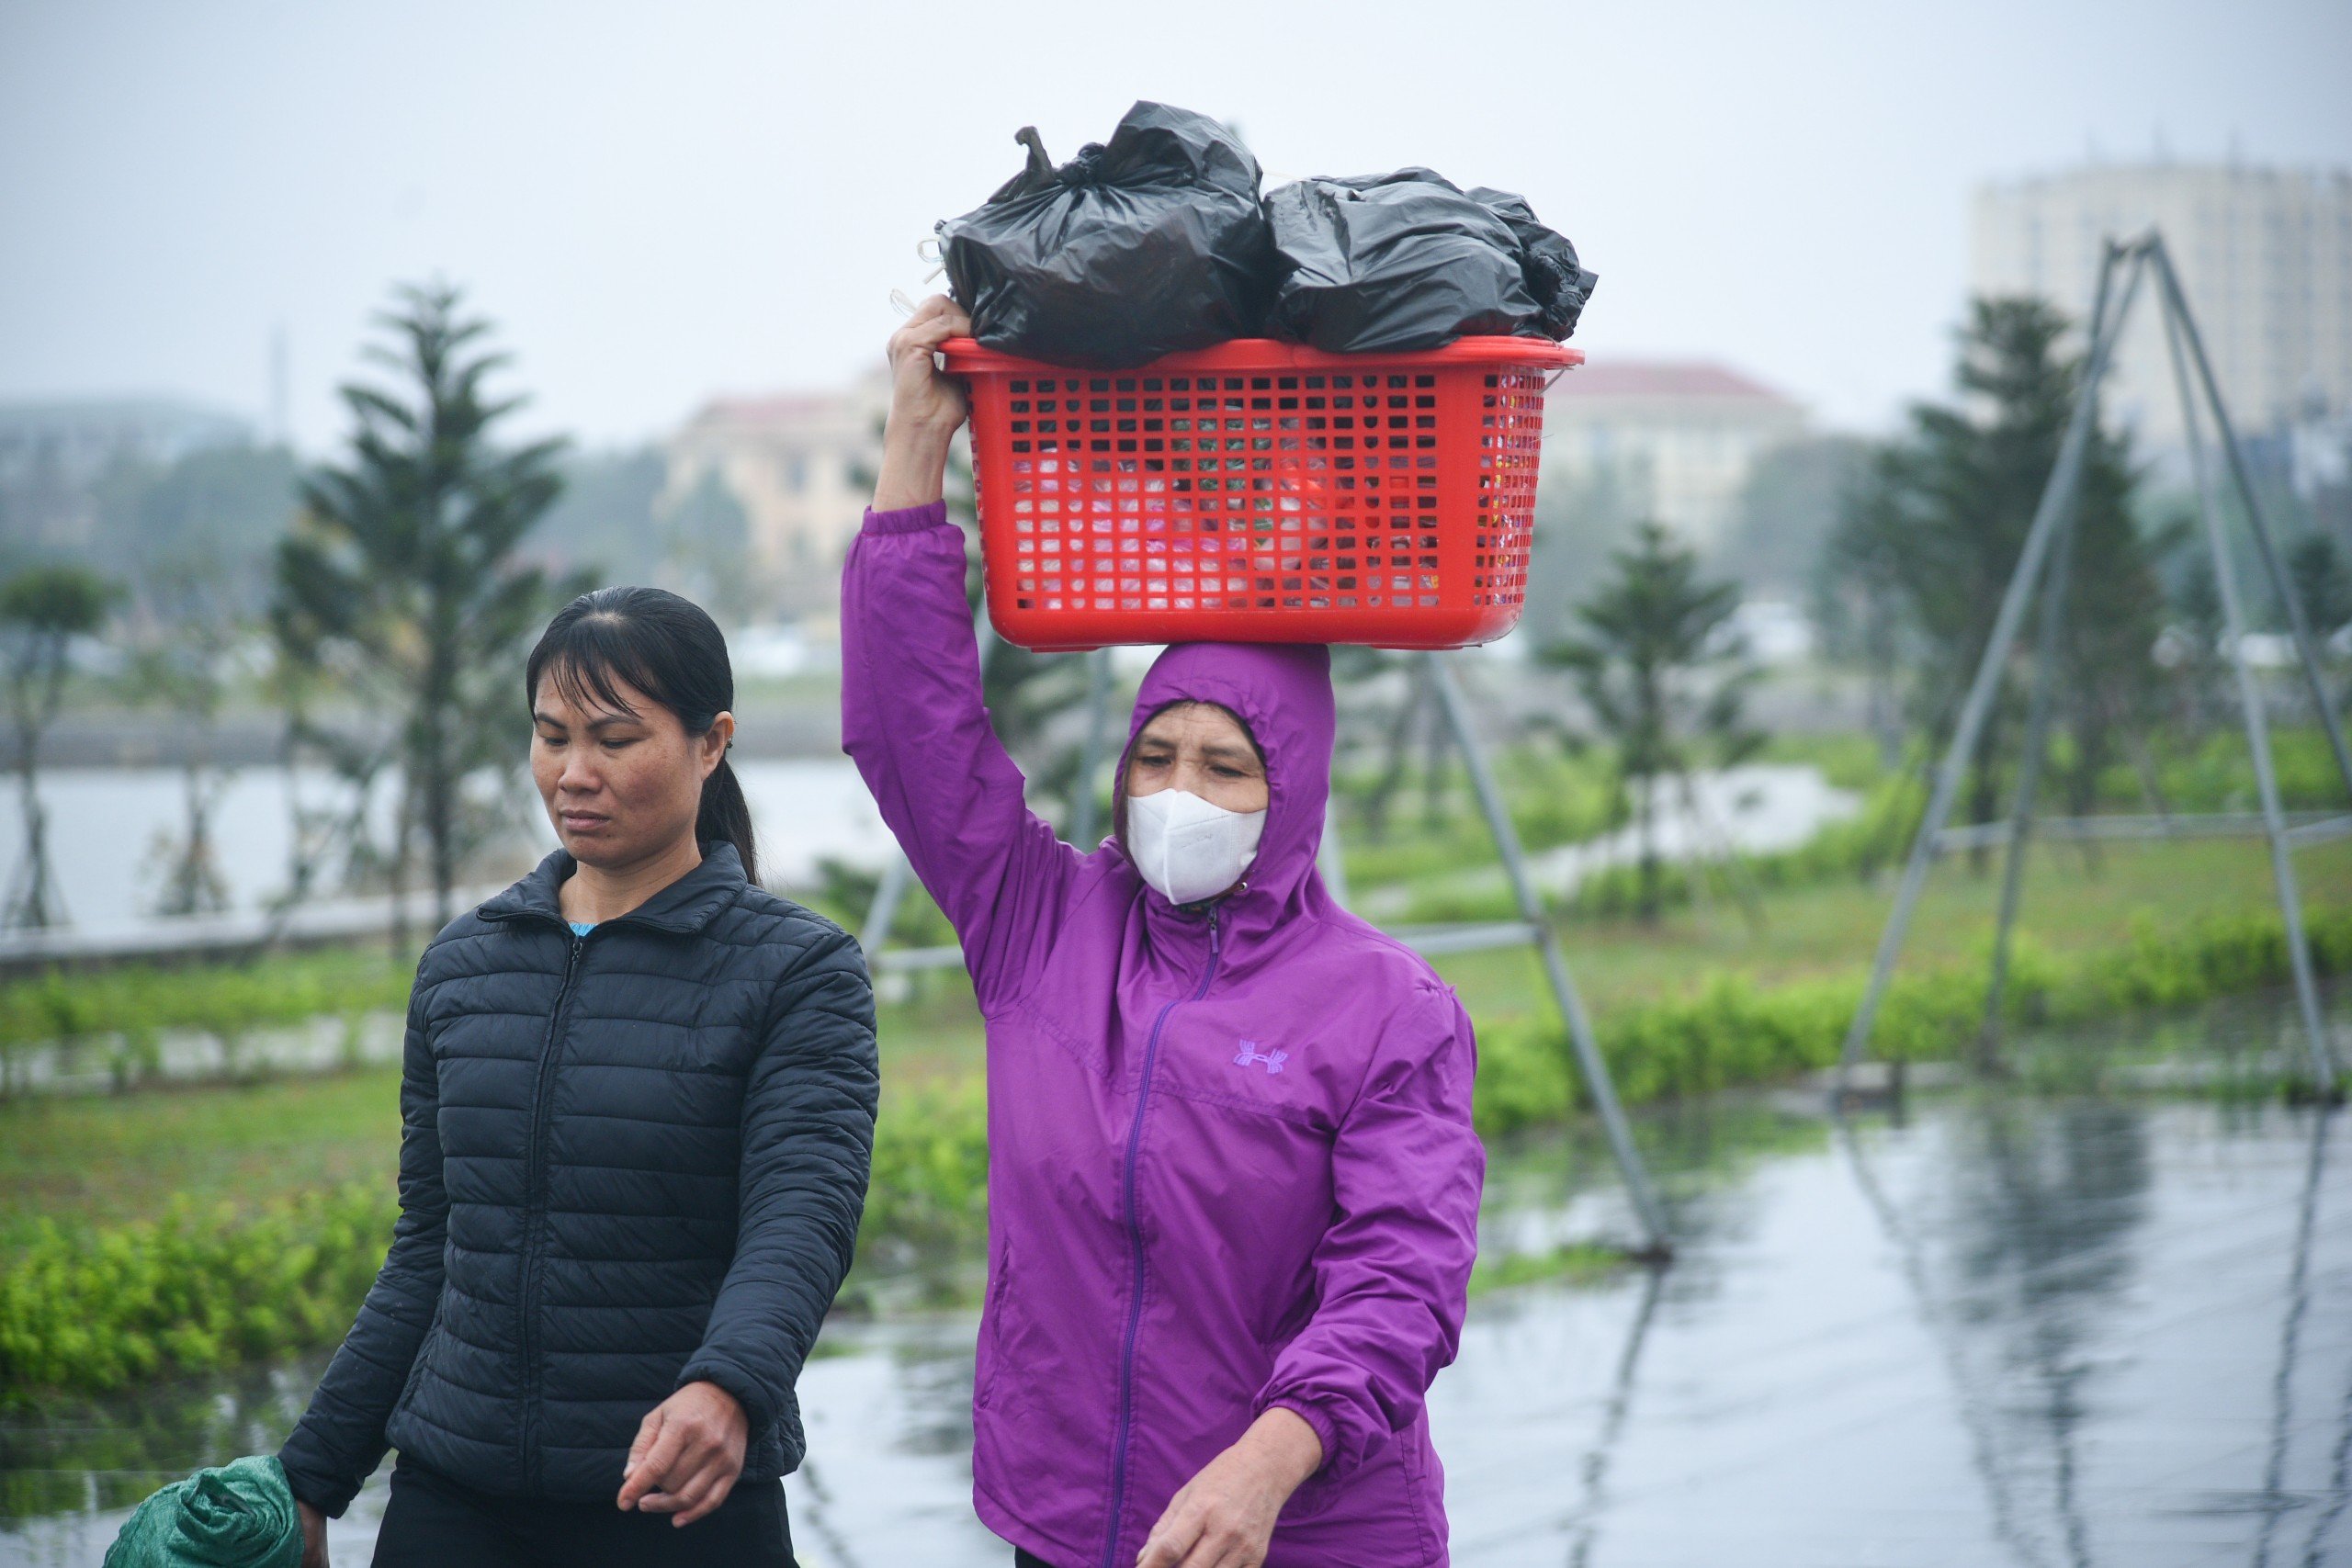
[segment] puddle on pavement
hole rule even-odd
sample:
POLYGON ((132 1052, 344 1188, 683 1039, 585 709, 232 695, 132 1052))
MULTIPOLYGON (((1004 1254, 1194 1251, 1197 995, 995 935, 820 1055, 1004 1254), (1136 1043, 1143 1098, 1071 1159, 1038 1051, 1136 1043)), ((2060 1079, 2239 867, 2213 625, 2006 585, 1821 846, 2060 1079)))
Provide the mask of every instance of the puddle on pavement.
MULTIPOLYGON (((1493 1290, 1474 1301, 1460 1355, 1430 1395, 1459 1564, 1690 1568, 1724 1562, 2153 1568, 2170 1563, 2317 1564, 2352 1560, 2352 1120, 2222 1093, 2199 1099, 1951 1091, 1838 1128, 1784 1096, 1733 1100, 1642 1125, 1682 1238, 1676 1266, 1493 1290)), ((1001 1567, 1008 1552, 971 1517, 967 1468, 973 1317, 958 1314, 832 1326, 800 1383, 811 1460, 788 1483, 796 1541, 807 1568, 1001 1567)), ((0 1564, 96 1564, 131 1502, 193 1466, 272 1448, 299 1410, 323 1359, 314 1356, 124 1401, 85 1402, 0 1421, 0 1564)), ((1497 1150, 1486 1223, 1487 1249, 1539 1253, 1573 1240, 1629 1234, 1597 1145, 1556 1136, 1497 1150)), ((2203 1037, 2224 1061, 2269 1049, 2278 1035, 2267 1013, 2223 1015, 2203 1037)), ((379 1479, 334 1531, 335 1562, 364 1564, 384 1493, 379 1479)))

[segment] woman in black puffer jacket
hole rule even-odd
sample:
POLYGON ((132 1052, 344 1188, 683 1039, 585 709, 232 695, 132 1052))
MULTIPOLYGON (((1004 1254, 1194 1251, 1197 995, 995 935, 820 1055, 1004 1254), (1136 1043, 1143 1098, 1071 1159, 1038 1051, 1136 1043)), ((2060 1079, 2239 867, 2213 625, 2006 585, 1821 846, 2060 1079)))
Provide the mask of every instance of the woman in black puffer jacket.
POLYGON ((527 662, 534 776, 562 845, 528 877, 444 930, 423 955, 409 1010, 402 1088, 401 1213, 382 1270, 281 1458, 304 1517, 308 1563, 325 1564, 323 1517, 340 1515, 390 1445, 400 1450, 376 1564, 791 1563, 780 1481, 804 1452, 793 1384, 851 1260, 869 1168, 877 1083, 871 987, 856 946, 840 929, 757 886, 748 810, 728 762, 733 689, 723 639, 704 612, 671 593, 626 587, 585 594, 555 617, 527 662))

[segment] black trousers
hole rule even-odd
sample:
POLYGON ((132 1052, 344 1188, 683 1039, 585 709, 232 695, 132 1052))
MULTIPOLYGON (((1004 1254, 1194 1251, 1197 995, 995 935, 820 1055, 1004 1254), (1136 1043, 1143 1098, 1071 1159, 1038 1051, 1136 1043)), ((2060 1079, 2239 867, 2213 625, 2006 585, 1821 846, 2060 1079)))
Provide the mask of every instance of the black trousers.
POLYGON ((373 1568, 795 1568, 781 1482, 737 1486, 718 1509, 690 1526, 676 1528, 668 1515, 620 1511, 612 1503, 524 1499, 484 1495, 402 1457, 392 1471, 390 1497, 379 1527, 373 1568))
POLYGON ((1015 1568, 1052 1568, 1054 1566, 1023 1549, 1016 1547, 1014 1560, 1015 1568))

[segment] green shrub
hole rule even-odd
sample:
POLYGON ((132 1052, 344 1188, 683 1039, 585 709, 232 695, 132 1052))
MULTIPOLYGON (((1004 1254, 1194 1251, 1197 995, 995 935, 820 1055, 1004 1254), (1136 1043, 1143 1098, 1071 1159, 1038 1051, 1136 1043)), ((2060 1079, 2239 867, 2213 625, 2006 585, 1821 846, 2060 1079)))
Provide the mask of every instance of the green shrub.
POLYGON ((326 1014, 352 1017, 404 1007, 413 968, 379 951, 349 949, 274 956, 247 966, 210 965, 166 968, 135 964, 92 974, 49 970, 33 976, 0 983, 0 1092, 14 1086, 15 1056, 26 1046, 53 1043, 100 1050, 119 1088, 153 1067, 159 1037, 164 1030, 198 1029, 218 1038, 233 1073, 241 1068, 243 1043, 258 1029, 296 1024, 326 1014))
MULTIPOLYGON (((1739 976, 1712 976, 1692 995, 1614 1010, 1595 1020, 1596 1039, 1621 1099, 1630 1104, 1692 1099, 1736 1085, 1768 1082, 1835 1065, 1862 994, 1864 976, 1855 975, 1784 983, 1767 989, 1739 976)), ((2013 955, 2004 1015, 2010 1023, 2073 1026, 2128 1012, 2181 1008, 2280 984, 2290 976, 2283 928, 2276 914, 2248 913, 2207 919, 2183 936, 2166 942, 2142 926, 2124 945, 2062 959, 2021 942, 2013 955)), ((1482 1031, 1476 1115, 1481 1131, 1493 1135, 1552 1121, 1589 1104, 1562 1024, 1517 1019, 1482 1031)), ((1877 1059, 1919 1061, 1951 1058, 1967 1049, 1981 1025, 1987 974, 1980 964, 1895 977, 1883 999, 1869 1049, 1877 1059)), ((2352 973, 2352 910, 2316 911, 2307 919, 2315 965, 2323 975, 2352 973)))
POLYGON ((975 1246, 985 1235, 988 1152, 984 1084, 977 1074, 888 1098, 876 1125, 872 1177, 861 1226, 860 1247, 869 1258, 902 1258, 909 1250, 950 1250, 975 1246))
POLYGON ((1575 1243, 1538 1252, 1504 1254, 1491 1258, 1482 1257, 1475 1263, 1468 1283, 1468 1294, 1475 1297, 1492 1291, 1539 1281, 1563 1280, 1593 1281, 1609 1277, 1629 1266, 1623 1250, 1596 1243, 1575 1243))
POLYGON ((390 1189, 368 1183, 298 1195, 252 1214, 177 1203, 157 1221, 67 1229, 41 1220, 14 1247, 0 1282, 0 1389, 15 1393, 44 1385, 105 1391, 167 1373, 206 1371, 299 1345, 330 1342, 347 1328, 388 1246, 397 1201, 390 1189))
MULTIPOLYGON (((246 1214, 179 1203, 156 1222, 66 1227, 42 1220, 14 1238, 0 1275, 0 1399, 19 1400, 40 1388, 113 1389, 171 1372, 202 1371, 295 1348, 333 1343, 348 1326, 389 1240, 396 1202, 388 1184, 369 1182, 301 1195, 246 1214)), ((1851 975, 1762 987, 1742 977, 1713 977, 1690 996, 1613 1010, 1598 1020, 1599 1045, 1627 1103, 1694 1099, 1730 1086, 1772 1081, 1834 1064, 1860 994, 1861 976, 1851 975)), ((880 1121, 861 1243, 860 1272, 901 1268, 926 1256, 973 1256, 985 1235, 988 1148, 984 1087, 976 1075, 893 1095, 880 1121)), ((2282 982, 2289 969, 2278 918, 2249 914, 2211 919, 2170 941, 2140 927, 2122 946, 2061 959, 2027 944, 2017 950, 2007 1003, 2012 1020, 2073 1025, 2133 1010, 2182 1007, 2282 982)), ((1563 1122, 1586 1104, 1561 1028, 1548 1021, 1515 1019, 1481 1027, 1476 1120, 1487 1135, 1563 1122)), ((1874 1055, 1917 1061, 1949 1056, 1967 1046, 1978 1025, 1985 976, 1974 966, 1898 977, 1885 998, 1871 1045, 1874 1055)), ((2316 961, 2324 973, 2352 973, 2352 910, 2327 910, 2310 922, 2316 961)), ((1553 1268, 1540 1258, 1488 1273, 1489 1284, 1553 1268)))
MULTIPOLYGON (((43 1219, 11 1235, 0 1278, 0 1400, 46 1387, 103 1392, 163 1375, 199 1372, 292 1348, 334 1343, 349 1326, 389 1244, 398 1201, 390 1184, 369 1181, 311 1192, 242 1215, 227 1203, 205 1210, 179 1201, 159 1221, 67 1227, 43 1219)), ((873 1178, 860 1235, 865 1267, 904 1267, 920 1256, 975 1251, 985 1235, 987 1147, 983 1087, 976 1077, 892 1098, 877 1126, 873 1178)))

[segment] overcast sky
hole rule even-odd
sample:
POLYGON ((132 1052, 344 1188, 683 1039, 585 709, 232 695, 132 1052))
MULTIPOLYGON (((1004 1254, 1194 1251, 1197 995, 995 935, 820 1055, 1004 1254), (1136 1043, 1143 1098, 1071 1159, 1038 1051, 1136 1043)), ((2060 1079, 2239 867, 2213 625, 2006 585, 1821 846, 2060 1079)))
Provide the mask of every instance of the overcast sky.
POLYGON ((1941 383, 1964 283, 1967 195, 1976 183, 2166 148, 2177 157, 2352 164, 2352 5, 2337 0, 2110 4, 1484 5, 1469 0, 1041 5, 597 4, 0 0, 0 399, 164 392, 266 417, 272 332, 287 334, 294 435, 315 450, 342 428, 334 394, 393 281, 446 276, 498 321, 538 425, 607 443, 661 434, 714 393, 829 386, 872 364, 894 320, 888 290, 923 288, 914 248, 937 219, 972 208, 1020 162, 1011 133, 1034 121, 1058 159, 1103 136, 1133 98, 1156 96, 1238 122, 1273 178, 1428 164, 1458 181, 1522 189, 1603 278, 1576 342, 1591 355, 1714 357, 1794 392, 1831 424, 1874 429, 1941 383))

